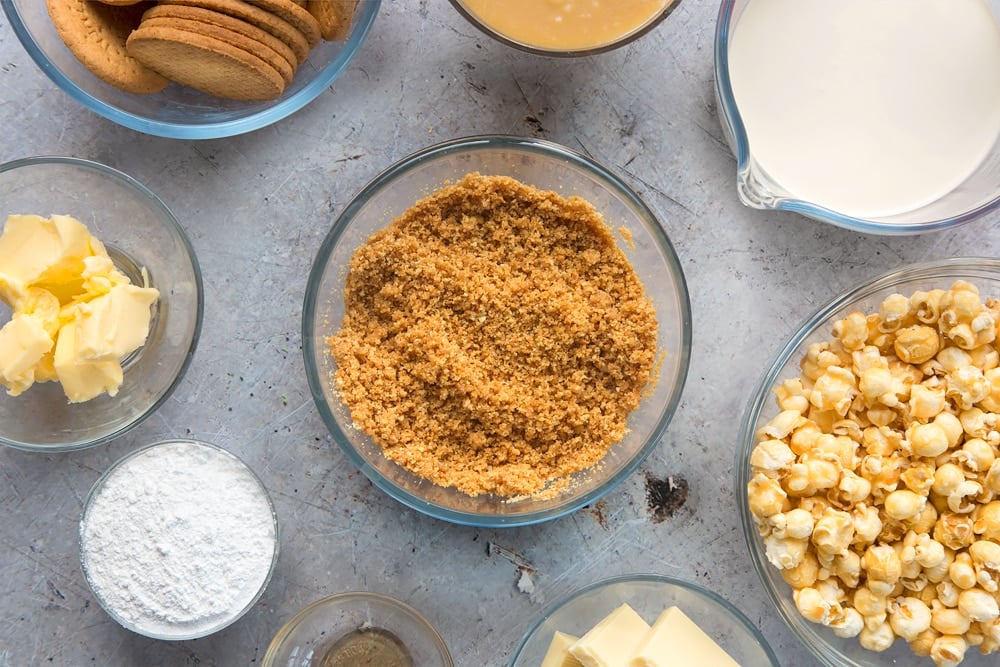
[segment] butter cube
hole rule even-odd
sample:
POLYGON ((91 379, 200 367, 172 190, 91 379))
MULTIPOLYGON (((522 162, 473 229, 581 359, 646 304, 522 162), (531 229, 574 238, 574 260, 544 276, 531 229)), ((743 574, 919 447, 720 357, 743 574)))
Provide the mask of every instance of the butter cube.
POLYGON ((151 288, 144 288, 129 284, 117 284, 108 293, 76 306, 76 355, 80 360, 97 361, 113 361, 121 358, 143 345, 149 333, 150 307, 158 298, 158 291, 151 288))
POLYGON ((646 636, 651 627, 627 604, 622 604, 602 620, 569 648, 569 652, 585 667, 627 667, 636 647, 646 636))
POLYGON ((53 340, 46 330, 42 319, 31 315, 15 314, 0 330, 0 383, 6 386, 11 396, 17 396, 31 386, 35 380, 34 366, 53 348, 53 340))
POLYGON ((556 631, 553 636, 548 649, 542 661, 540 667, 582 667, 581 663, 573 656, 569 652, 569 647, 578 640, 578 637, 558 631, 556 631))
POLYGON ((636 648, 628 667, 711 667, 739 667, 738 663, 734 660, 720 647, 696 624, 675 605, 662 612, 647 635, 636 648))
POLYGON ((86 401, 106 392, 111 396, 115 396, 123 380, 123 371, 118 361, 91 361, 79 359, 76 353, 76 324, 71 322, 61 327, 56 343, 54 361, 55 372, 70 402, 81 402, 86 401))
POLYGON ((33 284, 47 288, 63 283, 75 284, 79 282, 77 277, 82 272, 84 258, 94 254, 90 233, 82 223, 68 216, 55 215, 49 220, 36 215, 10 215, 7 219, 0 241, 0 261, 5 279, 4 283, 12 291, 33 284))

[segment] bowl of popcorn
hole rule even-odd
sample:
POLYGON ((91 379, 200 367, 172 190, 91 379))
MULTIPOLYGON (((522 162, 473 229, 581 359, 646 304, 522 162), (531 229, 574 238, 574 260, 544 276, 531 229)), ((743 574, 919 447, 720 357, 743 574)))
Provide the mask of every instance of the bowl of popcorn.
POLYGON ((1000 260, 983 258, 955 258, 901 267, 841 295, 818 311, 786 342, 758 384, 744 416, 736 469, 736 488, 746 540, 758 575, 783 619, 823 664, 836 666, 931 665, 994 665, 1000 645, 1000 352, 1000 260))
POLYGON ((379 10, 380 0, 252 0, 47 0, 0 0, 14 34, 41 70, 77 102, 113 122, 144 133, 171 138, 204 139, 236 135, 265 127, 297 111, 323 93, 351 62, 364 41, 379 10))
POLYGON ((180 381, 193 355, 201 326, 203 306, 201 273, 188 237, 166 206, 149 190, 130 176, 95 162, 67 157, 23 158, 0 166, 0 380, 0 444, 26 450, 51 452, 78 449, 104 443, 134 428, 166 401, 180 381))
POLYGON ((386 169, 356 195, 333 223, 314 260, 303 305, 303 352, 307 378, 317 407, 340 450, 381 489, 408 506, 435 517, 469 525, 509 526, 535 523, 561 516, 601 497, 633 471, 660 442, 679 401, 690 354, 691 318, 685 281, 676 254, 657 216, 621 179, 587 157, 545 140, 502 136, 483 136, 452 140, 423 149, 386 169))

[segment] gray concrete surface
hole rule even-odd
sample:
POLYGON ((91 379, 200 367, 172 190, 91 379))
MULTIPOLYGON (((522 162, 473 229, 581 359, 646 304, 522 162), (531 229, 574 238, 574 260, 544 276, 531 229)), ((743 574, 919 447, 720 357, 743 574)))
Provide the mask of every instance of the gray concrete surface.
POLYGON ((686 0, 662 26, 625 50, 570 62, 536 57, 493 43, 464 22, 445 0, 386 0, 368 41, 344 75, 318 99, 289 119, 246 136, 203 142, 173 141, 134 133, 83 110, 39 72, 0 17, 0 160, 46 154, 68 154, 105 162, 142 180, 170 206, 191 236, 205 274, 205 322, 194 363, 170 401, 141 427, 109 445, 72 454, 46 455, 0 450, 0 665, 258 665, 274 632, 295 610, 327 594, 360 588, 394 595, 421 610, 437 625, 460 666, 503 665, 523 632, 546 603, 606 575, 654 571, 694 581, 726 596, 762 630, 785 666, 800 667, 816 664, 774 613, 750 567, 738 524, 732 468, 739 416, 758 375, 781 341, 819 303, 862 279, 910 261, 966 254, 1000 255, 999 215, 942 234, 897 238, 858 235, 791 214, 764 213, 741 207, 734 186, 734 161, 723 143, 713 96, 712 47, 716 3, 686 0), (300 304, 314 251, 337 213, 363 184, 394 160, 439 140, 480 133, 505 133, 544 137, 589 153, 619 173, 659 212, 686 271, 694 317, 694 349, 684 398, 662 443, 639 470, 598 504, 547 524, 519 529, 491 530, 454 526, 416 514, 376 490, 333 445, 308 393, 300 350, 300 304), (234 626, 203 640, 175 643, 151 641, 117 627, 94 602, 78 569, 77 522, 88 489, 109 464, 138 445, 173 436, 204 438, 238 453, 260 474, 274 498, 282 528, 281 557, 273 580, 257 607, 234 626), (646 499, 646 475, 686 479, 690 493, 674 514, 654 520, 646 499), (492 542, 519 554, 534 567, 534 594, 520 592, 516 564, 486 548, 492 542))

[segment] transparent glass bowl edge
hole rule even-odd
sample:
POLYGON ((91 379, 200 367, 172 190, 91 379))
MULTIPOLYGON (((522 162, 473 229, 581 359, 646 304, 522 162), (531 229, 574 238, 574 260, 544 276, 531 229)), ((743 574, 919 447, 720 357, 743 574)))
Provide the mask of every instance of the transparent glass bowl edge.
POLYGON ((106 469, 92 486, 85 500, 80 516, 78 541, 80 566, 89 591, 94 595, 102 609, 117 623, 128 630, 149 638, 158 640, 179 641, 193 640, 211 635, 235 623, 254 607, 263 595, 271 581, 278 561, 280 549, 280 535, 276 509, 272 499, 263 482, 254 470, 241 458, 227 449, 209 442, 188 438, 172 438, 143 445, 122 456, 106 469), (259 589, 243 608, 230 617, 207 629, 187 634, 182 633, 167 635, 148 632, 136 627, 119 616, 113 609, 106 605, 103 599, 91 586, 83 555, 82 530, 86 523, 86 518, 93 501, 103 489, 107 481, 122 465, 156 447, 175 443, 184 443, 209 448, 229 457, 239 463, 255 482, 267 504, 273 522, 274 540, 274 548, 268 571, 259 589))
MULTIPOLYGON (((774 400, 772 389, 786 371, 796 352, 806 339, 820 331, 817 327, 856 301, 870 298, 900 283, 918 280, 940 279, 943 275, 975 279, 976 275, 988 274, 991 279, 1000 282, 1000 259, 983 257, 957 257, 909 264, 884 273, 861 285, 842 292, 829 303, 816 311, 794 329, 795 333, 783 343, 755 386, 741 418, 734 464, 735 476, 734 488, 745 544, 755 571, 768 596, 784 622, 808 650, 827 667, 857 667, 861 665, 832 648, 818 632, 823 628, 804 619, 790 601, 782 598, 778 586, 787 586, 768 562, 758 535, 758 529, 749 508, 746 490, 750 479, 749 456, 757 442, 756 433, 761 415, 774 400)), ((872 653, 873 659, 880 654, 872 653)))
POLYGON ((756 164, 750 151, 748 136, 733 95, 728 63, 728 47, 730 35, 740 11, 750 0, 721 0, 714 39, 714 92, 724 136, 736 158, 737 164, 736 186, 741 201, 749 207, 766 210, 780 210, 793 212, 852 231, 885 236, 898 236, 939 231, 968 223, 1000 208, 1000 190, 993 199, 958 215, 931 221, 911 223, 873 221, 845 215, 821 206, 794 198, 771 180, 766 171, 756 164))
POLYGON ((688 291, 679 260, 658 219, 643 201, 612 173, 593 160, 563 146, 543 140, 503 135, 480 135, 442 142, 416 152, 390 166, 361 189, 337 218, 320 247, 308 279, 303 310, 303 353, 306 360, 307 377, 314 400, 325 422, 335 430, 334 439, 345 454, 378 488, 410 508, 431 516, 461 525, 492 527, 509 527, 535 524, 564 516, 602 496, 633 472, 660 442, 679 403, 690 360, 691 336, 691 312, 688 291), (328 258, 345 227, 341 223, 349 220, 367 200, 369 195, 399 174, 426 161, 476 148, 487 149, 498 147, 541 153, 551 157, 558 156, 595 174, 610 188, 616 191, 653 223, 650 227, 656 230, 660 247, 668 251, 678 294, 681 298, 683 340, 678 361, 677 386, 652 436, 636 457, 605 482, 581 496, 546 510, 498 515, 484 515, 452 509, 426 501, 396 486, 346 443, 347 439, 325 402, 322 379, 310 361, 315 357, 318 341, 314 335, 321 278, 328 258))

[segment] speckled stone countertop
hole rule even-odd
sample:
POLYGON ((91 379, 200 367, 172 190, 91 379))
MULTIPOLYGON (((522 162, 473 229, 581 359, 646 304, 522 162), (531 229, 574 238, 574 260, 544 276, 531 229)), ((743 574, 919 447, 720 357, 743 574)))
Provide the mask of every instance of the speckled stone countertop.
POLYGON ((126 130, 81 108, 37 69, 0 16, 0 161, 45 154, 73 155, 103 162, 136 177, 164 200, 190 234, 204 273, 206 317, 194 362, 171 399, 138 429, 108 445, 70 454, 38 455, 5 449, 0 452, 0 665, 258 665, 275 631, 296 610, 328 593, 364 589, 390 594, 418 608, 438 627, 460 666, 501 666, 543 604, 603 577, 628 572, 655 572, 695 581, 727 597, 761 629, 785 666, 816 664, 774 612, 750 566, 734 500, 733 463, 739 417, 757 377, 780 344, 814 307, 858 282, 907 262, 957 255, 1000 255, 997 214, 946 233, 897 238, 860 235, 790 214, 753 211, 739 204, 734 183, 735 163, 720 130, 713 93, 712 48, 716 2, 685 0, 660 27, 625 49, 585 59, 556 60, 528 55, 491 41, 465 22, 445 0, 386 0, 363 49, 335 85, 294 116, 246 136, 200 142, 160 139, 126 130), (333 445, 308 393, 301 352, 300 315, 308 268, 335 215, 366 182, 395 160, 438 141, 482 132, 544 137, 589 154, 621 175, 659 214, 683 264, 692 302, 694 343, 685 394, 662 443, 636 472, 597 504, 555 521, 527 528, 489 530, 451 525, 414 513, 373 487, 333 445), (281 527, 281 554, 273 580, 257 606, 237 624, 206 639, 176 643, 147 640, 116 625, 93 600, 79 569, 77 529, 82 504, 92 484, 111 463, 140 444, 176 436, 201 438, 236 452, 260 475, 275 501, 281 527), (530 564, 534 592, 522 592, 511 552, 530 564), (670 477, 681 490, 658 504, 649 490, 670 477))

